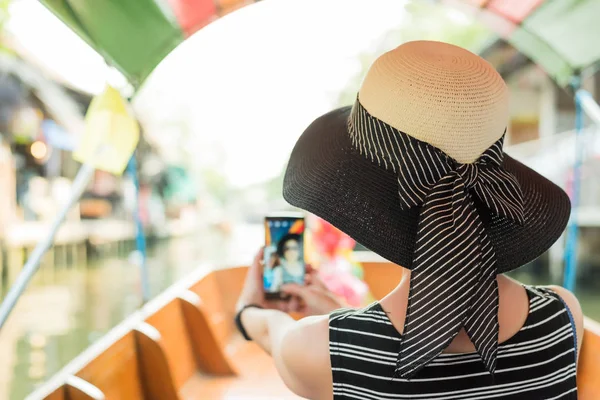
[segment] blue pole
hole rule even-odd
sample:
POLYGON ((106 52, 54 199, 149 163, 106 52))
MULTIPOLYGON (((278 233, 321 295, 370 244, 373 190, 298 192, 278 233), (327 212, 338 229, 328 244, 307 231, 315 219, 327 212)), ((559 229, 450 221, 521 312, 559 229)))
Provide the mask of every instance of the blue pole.
POLYGON ((143 303, 146 303, 150 298, 150 292, 147 262, 146 242, 139 207, 139 192, 140 188, 138 179, 136 158, 135 160, 135 153, 131 158, 127 166, 126 172, 129 174, 134 184, 135 190, 134 220, 136 227, 136 246, 141 256, 140 271, 141 277, 142 299, 143 303))
POLYGON ((576 282, 577 258, 578 226, 577 222, 580 192, 580 180, 581 168, 584 152, 584 144, 582 136, 583 126, 583 110, 581 102, 581 92, 576 92, 575 101, 576 112, 575 135, 576 157, 573 172, 572 195, 571 204, 572 202, 572 209, 567 232, 565 259, 566 263, 563 286, 572 292, 575 290, 576 282))

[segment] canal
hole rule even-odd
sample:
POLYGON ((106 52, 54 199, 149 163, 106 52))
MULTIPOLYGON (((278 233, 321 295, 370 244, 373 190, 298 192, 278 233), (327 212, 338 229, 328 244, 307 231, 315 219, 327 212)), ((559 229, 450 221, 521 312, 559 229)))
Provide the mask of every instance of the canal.
MULTIPOLYGON (((21 399, 67 364, 73 358, 139 307, 141 291, 139 269, 133 256, 103 258, 83 265, 66 268, 41 269, 35 277, 0 334, 0 399, 21 399)), ((148 265, 151 292, 154 296, 193 270, 200 261, 213 263, 217 266, 247 263, 263 240, 262 225, 250 226, 238 226, 230 234, 209 230, 193 236, 157 242, 149 251, 148 265)), ((594 285, 580 285, 577 292, 586 314, 600 321, 600 281, 594 285)), ((520 270, 511 275, 526 283, 555 283, 538 266, 520 270)))
MULTIPOLYGON (((83 265, 69 267, 41 268, 20 300, 0 334, 0 399, 20 400, 54 374, 81 352, 140 306, 140 273, 135 254, 128 256, 100 258, 83 265)), ((236 228, 229 236, 217 230, 208 230, 193 236, 173 239, 157 242, 149 251, 147 264, 148 268, 151 294, 155 296, 177 280, 189 273, 202 261, 223 265, 231 263, 247 263, 263 240, 261 226, 236 228)))

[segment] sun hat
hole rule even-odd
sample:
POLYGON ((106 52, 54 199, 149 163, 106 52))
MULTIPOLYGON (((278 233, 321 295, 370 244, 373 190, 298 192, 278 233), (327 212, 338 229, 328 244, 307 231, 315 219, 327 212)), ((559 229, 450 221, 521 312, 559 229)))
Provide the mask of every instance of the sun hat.
POLYGON ((489 373, 495 371, 498 340, 498 293, 496 275, 516 268, 537 258, 557 240, 566 226, 570 212, 570 202, 566 193, 553 183, 503 152, 503 143, 509 117, 508 90, 500 75, 487 61, 465 49, 441 42, 416 41, 406 43, 380 56, 369 69, 353 106, 339 108, 316 119, 299 138, 291 154, 283 184, 283 196, 289 203, 319 216, 379 255, 412 271, 407 314, 396 366, 396 376, 410 378, 441 353, 461 329, 465 329, 489 373))

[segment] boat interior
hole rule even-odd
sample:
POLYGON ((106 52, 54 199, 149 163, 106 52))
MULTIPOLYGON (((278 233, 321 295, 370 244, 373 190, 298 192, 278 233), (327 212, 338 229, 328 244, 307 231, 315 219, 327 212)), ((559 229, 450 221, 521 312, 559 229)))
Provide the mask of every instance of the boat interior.
MULTIPOLYGON (((279 377, 271 359, 254 343, 245 341, 237 331, 233 321, 235 303, 243 285, 247 267, 241 266, 215 270, 203 265, 191 275, 175 284, 111 331, 68 365, 52 379, 28 397, 28 399, 64 400, 135 399, 161 400, 168 399, 289 399, 298 398, 287 388, 279 377)), ((579 398, 583 400, 596 400, 600 398, 600 323, 586 319, 586 328, 578 366, 578 382, 579 398)), ((363 262, 365 280, 376 300, 383 297, 396 286, 402 275, 402 268, 382 260, 363 262)))

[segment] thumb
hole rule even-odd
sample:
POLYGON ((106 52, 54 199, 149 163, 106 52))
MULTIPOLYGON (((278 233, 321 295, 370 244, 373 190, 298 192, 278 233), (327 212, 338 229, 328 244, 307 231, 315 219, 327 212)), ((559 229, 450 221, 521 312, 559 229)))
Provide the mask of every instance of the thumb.
POLYGON ((250 271, 248 272, 255 278, 259 278, 259 280, 262 276, 262 265, 261 265, 263 257, 264 252, 264 248, 261 248, 257 254, 256 255, 250 267, 250 271))

